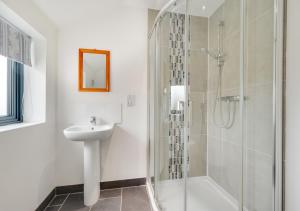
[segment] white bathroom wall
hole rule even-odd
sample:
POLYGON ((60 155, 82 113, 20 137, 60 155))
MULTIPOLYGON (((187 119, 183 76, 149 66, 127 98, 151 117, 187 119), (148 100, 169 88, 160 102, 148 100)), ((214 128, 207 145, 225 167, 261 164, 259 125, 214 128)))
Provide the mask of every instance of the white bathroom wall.
POLYGON ((300 192, 300 164, 299 166, 300 158, 300 135, 299 131, 300 127, 300 100, 299 95, 300 83, 299 85, 300 77, 300 70, 299 72, 300 64, 299 56, 300 42, 300 32, 299 23, 300 15, 299 11, 300 7, 300 1, 296 0, 288 0, 287 13, 287 31, 286 74, 286 133, 285 166, 285 201, 286 211, 298 211, 300 208, 300 202, 299 198, 300 192))
POLYGON ((58 74, 57 103, 57 156, 57 186, 83 183, 83 143, 76 143, 65 139, 62 132, 64 128, 73 124, 80 123, 88 124, 90 116, 95 115, 99 122, 120 121, 120 105, 123 104, 123 121, 121 125, 117 126, 111 139, 101 143, 101 181, 107 181, 146 177, 147 160, 147 143, 146 139, 147 113, 147 85, 146 81, 147 73, 147 9, 121 8, 116 6, 95 14, 88 14, 75 22, 65 25, 59 30, 58 41, 58 74), (78 48, 106 49, 111 51, 111 93, 88 93, 78 92, 78 48), (136 95, 136 105, 132 107, 127 107, 127 95, 136 95))
MULTIPOLYGON (((39 67, 46 67, 46 87, 34 87, 34 89, 40 91, 39 95, 43 93, 43 98, 46 98, 46 119, 45 123, 41 123, 34 126, 30 126, 0 133, 0 209, 8 211, 16 211, 20 210, 29 211, 35 210, 38 206, 53 189, 55 186, 55 132, 55 87, 56 65, 56 29, 49 19, 29 0, 24 0, 20 1, 14 0, 4 0, 0 2, 2 12, 4 7, 8 7, 24 20, 32 27, 45 37, 47 44, 47 60, 42 62, 39 67)), ((45 73, 44 70, 38 69, 34 71, 40 71, 45 73)), ((41 120, 45 120, 44 116, 41 120)))

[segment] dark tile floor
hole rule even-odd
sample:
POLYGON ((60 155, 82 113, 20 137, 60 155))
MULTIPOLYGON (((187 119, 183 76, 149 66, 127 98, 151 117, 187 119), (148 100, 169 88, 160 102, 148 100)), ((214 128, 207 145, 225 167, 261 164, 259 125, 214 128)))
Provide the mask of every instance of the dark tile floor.
POLYGON ((83 193, 72 193, 68 194, 56 195, 45 210, 46 211, 152 211, 145 186, 138 186, 136 187, 132 187, 116 189, 110 189, 101 191, 100 198, 96 204, 91 207, 84 206, 83 197, 83 193))

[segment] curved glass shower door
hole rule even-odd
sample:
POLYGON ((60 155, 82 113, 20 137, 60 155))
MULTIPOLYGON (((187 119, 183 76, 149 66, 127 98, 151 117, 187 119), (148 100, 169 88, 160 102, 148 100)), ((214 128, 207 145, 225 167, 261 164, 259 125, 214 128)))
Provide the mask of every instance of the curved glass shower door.
MULTIPOLYGON (((150 137, 150 146, 150 155, 154 155, 154 163, 150 163, 154 170, 154 188, 155 196, 162 210, 176 210, 174 209, 184 210, 185 204, 185 182, 184 178, 186 171, 184 160, 184 107, 186 106, 185 99, 185 83, 184 79, 185 67, 184 62, 185 46, 185 1, 174 1, 174 4, 170 4, 163 13, 152 32, 150 39, 149 48, 151 52, 150 58, 152 60, 151 55, 155 55, 155 67, 149 69, 154 70, 150 75, 150 101, 150 126, 149 131, 154 133, 150 137)), ((159 11, 149 10, 149 23, 154 21, 159 11)), ((153 65, 150 61, 149 66, 153 65)))
POLYGON ((278 48, 276 26, 278 0, 171 0, 161 11, 149 10, 149 82, 148 86, 149 92, 149 171, 148 182, 151 182, 156 201, 162 211, 281 211, 275 199, 280 200, 280 194, 275 186, 275 180, 280 167, 274 164, 280 163, 275 152, 280 153, 280 140, 275 137, 276 121, 280 121, 280 113, 277 118, 275 101, 277 94, 276 83, 281 81, 274 76, 281 70, 276 68, 277 59, 275 50, 278 48))
MULTIPOLYGON (((154 101, 155 83, 155 79, 156 51, 156 37, 155 35, 148 37, 148 75, 147 73, 148 81, 148 135, 149 142, 148 146, 149 148, 148 155, 149 158, 148 163, 148 181, 151 185, 152 189, 152 191, 154 191, 155 179, 155 171, 154 173, 155 165, 155 156, 154 123, 154 105, 155 99, 154 101)), ((153 11, 149 11, 148 18, 148 33, 150 33, 152 25, 153 25, 156 15, 157 17, 157 12, 153 11)))

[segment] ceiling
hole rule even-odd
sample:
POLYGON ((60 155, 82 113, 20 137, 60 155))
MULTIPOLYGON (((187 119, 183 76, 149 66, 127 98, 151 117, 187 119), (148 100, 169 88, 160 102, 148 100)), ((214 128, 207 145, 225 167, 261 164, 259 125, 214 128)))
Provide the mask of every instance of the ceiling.
MULTIPOLYGON (((158 9, 163 8, 161 7, 170 0, 33 0, 36 4, 58 27, 62 27, 68 24, 73 23, 77 20, 79 20, 83 17, 88 18, 92 14, 97 14, 97 13, 110 11, 114 8, 119 7, 144 8, 158 9)), ((191 13, 194 15, 207 17, 211 15, 225 0, 191 0, 191 13), (205 4, 205 10, 202 8, 205 4)))

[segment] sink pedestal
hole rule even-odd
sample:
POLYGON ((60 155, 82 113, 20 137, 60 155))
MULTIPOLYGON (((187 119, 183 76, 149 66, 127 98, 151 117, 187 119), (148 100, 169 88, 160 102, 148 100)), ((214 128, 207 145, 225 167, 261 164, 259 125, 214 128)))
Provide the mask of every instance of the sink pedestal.
POLYGON ((98 201, 100 194, 100 154, 99 141, 84 141, 84 203, 86 206, 90 206, 94 204, 98 201))
POLYGON ((114 130, 115 124, 106 124, 104 125, 76 125, 66 128, 63 132, 66 138, 76 142, 81 141, 79 142, 84 142, 84 205, 89 206, 93 205, 98 201, 100 193, 100 141, 108 140, 111 136, 114 130))

